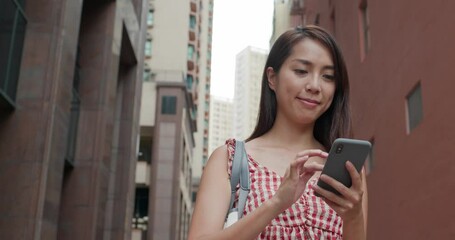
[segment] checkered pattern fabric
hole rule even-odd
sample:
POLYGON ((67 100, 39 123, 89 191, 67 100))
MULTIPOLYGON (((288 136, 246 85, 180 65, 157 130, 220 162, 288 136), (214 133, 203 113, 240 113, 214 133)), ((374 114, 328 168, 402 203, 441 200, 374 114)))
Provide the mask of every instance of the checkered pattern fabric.
MULTIPOLYGON (((332 209, 320 198, 315 196, 313 186, 316 182, 315 178, 308 182, 306 190, 300 199, 289 208, 274 219, 271 222, 257 238, 258 239, 342 239, 342 220, 333 209, 332 209)), ((280 185, 281 181, 281 177, 276 173, 257 163, 252 157, 248 155, 248 160, 251 185, 251 190, 248 197, 244 212, 245 216, 257 208, 264 202, 272 197, 280 185)), ((229 156, 228 165, 228 173, 230 177, 232 166, 232 161, 235 149, 235 139, 230 139, 226 141, 229 156)), ((237 195, 235 205, 239 196, 237 195)))

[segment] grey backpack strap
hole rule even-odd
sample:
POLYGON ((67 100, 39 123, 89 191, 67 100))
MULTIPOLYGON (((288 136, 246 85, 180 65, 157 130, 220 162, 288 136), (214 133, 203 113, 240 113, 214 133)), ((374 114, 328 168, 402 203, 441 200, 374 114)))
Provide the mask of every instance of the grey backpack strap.
POLYGON ((236 194, 236 188, 240 181, 240 175, 241 161, 242 155, 244 151, 244 147, 243 142, 235 140, 235 149, 234 156, 232 164, 231 176, 230 178, 231 192, 231 196, 228 215, 233 208, 233 206, 236 194))
POLYGON ((250 191, 250 185, 248 161, 248 157, 245 150, 243 141, 241 141, 238 145, 242 145, 241 150, 241 159, 240 180, 240 190, 238 206, 239 220, 242 216, 243 218, 243 213, 246 203, 249 191, 250 191))

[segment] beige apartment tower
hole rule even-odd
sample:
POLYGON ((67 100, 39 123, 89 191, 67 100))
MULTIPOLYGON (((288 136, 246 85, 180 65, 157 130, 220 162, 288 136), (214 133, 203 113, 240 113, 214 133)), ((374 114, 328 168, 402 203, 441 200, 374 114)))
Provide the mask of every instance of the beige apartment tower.
POLYGON ((213 0, 152 0, 147 18, 147 37, 145 47, 145 65, 140 124, 141 133, 140 138, 139 158, 137 166, 135 211, 133 215, 133 239, 186 239, 193 206, 193 176, 196 168, 201 168, 203 159, 208 155, 208 139, 211 44, 213 0))
POLYGON ((231 99, 214 96, 212 94, 211 98, 210 113, 210 120, 209 129, 210 133, 209 142, 209 152, 210 154, 218 147, 225 144, 226 140, 234 137, 233 126, 233 100, 231 99))
POLYGON ((259 106, 261 86, 262 73, 266 60, 268 52, 265 50, 249 46, 240 52, 236 57, 234 101, 234 107, 233 111, 234 115, 234 137, 238 139, 245 139, 250 136, 253 131, 256 124, 259 106))

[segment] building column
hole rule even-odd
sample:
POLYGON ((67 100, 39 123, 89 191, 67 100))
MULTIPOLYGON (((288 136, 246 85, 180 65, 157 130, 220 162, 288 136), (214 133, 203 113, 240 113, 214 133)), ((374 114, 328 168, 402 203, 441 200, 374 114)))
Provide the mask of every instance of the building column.
MULTIPOLYGON (((58 211, 60 204, 60 192, 62 180, 70 112, 71 94, 71 86, 73 77, 75 56, 81 5, 81 1, 66 1, 34 0, 25 2, 25 12, 27 22, 20 74, 17 88, 16 109, 6 116, 2 116, 0 131, 0 189, 2 193, 0 199, 0 239, 56 239, 58 223, 58 211)), ((14 1, 6 1, 6 5, 14 1)))

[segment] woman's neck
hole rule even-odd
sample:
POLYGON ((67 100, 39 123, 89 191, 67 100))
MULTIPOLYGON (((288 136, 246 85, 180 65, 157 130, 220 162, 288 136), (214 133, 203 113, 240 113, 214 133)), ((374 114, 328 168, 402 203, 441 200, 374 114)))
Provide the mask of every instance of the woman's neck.
POLYGON ((292 150, 296 150, 301 151, 302 147, 306 147, 311 148, 320 147, 320 145, 314 137, 313 131, 314 127, 314 123, 309 124, 305 125, 293 123, 277 116, 273 126, 267 133, 263 135, 263 139, 270 143, 274 143, 274 145, 283 147, 292 150))

